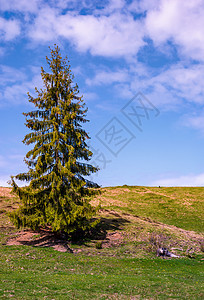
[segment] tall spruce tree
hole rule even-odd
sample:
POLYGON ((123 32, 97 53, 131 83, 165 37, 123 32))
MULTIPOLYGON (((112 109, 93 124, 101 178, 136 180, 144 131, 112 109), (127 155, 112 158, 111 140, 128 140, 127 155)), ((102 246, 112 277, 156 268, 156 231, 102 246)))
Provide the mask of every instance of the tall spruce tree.
POLYGON ((28 227, 35 230, 42 227, 48 227, 54 232, 65 232, 70 234, 79 230, 85 230, 96 224, 90 221, 96 210, 90 204, 90 197, 94 190, 90 187, 96 187, 96 184, 86 179, 86 176, 97 171, 97 168, 88 163, 93 153, 89 150, 86 142, 89 137, 85 130, 82 128, 82 124, 87 122, 86 115, 87 110, 83 99, 79 95, 78 85, 73 83, 73 77, 67 57, 64 60, 61 56, 59 47, 55 45, 54 49, 51 49, 51 58, 45 57, 51 71, 49 74, 41 67, 41 74, 44 85, 44 89, 39 90, 36 88, 37 97, 35 98, 28 93, 29 102, 33 103, 37 109, 27 113, 23 113, 26 117, 26 126, 32 131, 26 135, 23 141, 26 145, 34 144, 33 149, 28 152, 26 156, 25 161, 28 167, 28 172, 19 174, 11 177, 11 184, 14 192, 20 197, 21 203, 19 209, 10 214, 10 218, 17 227, 28 227), (16 182, 16 179, 30 183, 25 187, 19 187, 16 182))

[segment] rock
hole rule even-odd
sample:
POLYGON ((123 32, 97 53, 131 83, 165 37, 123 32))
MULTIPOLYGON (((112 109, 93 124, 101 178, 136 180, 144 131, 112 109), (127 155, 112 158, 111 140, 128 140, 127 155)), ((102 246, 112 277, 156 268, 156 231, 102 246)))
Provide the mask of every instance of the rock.
POLYGON ((174 254, 169 252, 167 248, 165 248, 161 247, 163 248, 158 248, 157 251, 157 255, 158 257, 162 256, 163 257, 168 257, 176 258, 180 257, 174 254))

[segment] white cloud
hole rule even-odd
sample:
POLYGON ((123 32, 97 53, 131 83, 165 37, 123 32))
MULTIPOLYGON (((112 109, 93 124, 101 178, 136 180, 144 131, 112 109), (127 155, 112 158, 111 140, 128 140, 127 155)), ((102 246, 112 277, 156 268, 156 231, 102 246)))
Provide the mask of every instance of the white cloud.
MULTIPOLYGON (((102 5, 106 8, 94 10, 88 15, 79 15, 78 1, 61 0, 58 4, 55 0, 47 2, 43 1, 33 1, 30 10, 24 0, 19 1, 3 0, 3 10, 9 9, 13 3, 13 10, 36 12, 36 16, 25 26, 29 40, 39 43, 48 43, 57 39, 70 41, 79 52, 89 52, 93 55, 100 55, 106 57, 125 57, 127 61, 127 70, 103 70, 96 73, 95 77, 86 80, 87 85, 115 84, 121 84, 126 87, 125 95, 130 90, 133 94, 139 90, 143 91, 157 105, 162 105, 168 108, 183 103, 183 99, 192 102, 203 104, 204 97, 204 65, 200 64, 194 65, 190 64, 188 60, 184 63, 177 64, 160 71, 157 75, 153 74, 141 64, 135 63, 137 53, 145 44, 143 39, 149 35, 159 48, 165 49, 164 44, 170 39, 187 57, 204 59, 204 36, 203 32, 204 22, 202 15, 204 11, 204 6, 201 0, 182 2, 178 0, 169 1, 165 0, 148 0, 133 2, 129 5, 123 0, 119 1, 112 0, 102 5), (133 19, 132 12, 141 13, 148 13, 137 19, 133 19), (61 9, 66 7, 75 5, 75 9, 61 13, 61 9), (132 65, 136 66, 134 71, 132 65)), ((33 81, 24 80, 24 85, 18 82, 14 84, 12 89, 11 83, 3 92, 10 100, 14 99, 15 91, 19 95, 26 95, 23 91, 31 87, 33 81)), ((4 39, 13 38, 8 29, 4 26, 8 32, 3 34, 4 39)), ((93 8, 93 4, 83 0, 82 6, 93 8)), ((14 20, 9 21, 3 19, 3 22, 18 22, 14 20)))
POLYGON ((126 82, 129 80, 129 76, 127 72, 127 70, 121 70, 117 71, 113 71, 115 72, 107 71, 98 71, 94 78, 90 78, 86 79, 86 84, 91 85, 102 85, 106 84, 110 85, 114 83, 121 82, 126 82))
POLYGON ((113 0, 104 2, 101 9, 96 9, 96 4, 88 1, 82 1, 62 0, 58 1, 54 0, 48 2, 41 0, 34 0, 29 2, 25 0, 1 0, 1 10, 19 12, 31 17, 20 18, 18 13, 19 21, 0 19, 0 35, 6 40, 10 40, 20 34, 20 27, 19 22, 22 21, 25 29, 25 35, 29 37, 31 41, 42 43, 50 42, 62 38, 69 40, 79 52, 89 52, 94 55, 99 55, 107 57, 123 57, 128 58, 136 56, 138 52, 146 43, 143 38, 150 37, 159 48, 167 50, 165 45, 169 40, 173 43, 181 57, 197 59, 203 61, 204 57, 204 34, 203 30, 204 26, 204 5, 202 0, 191 0, 187 1, 173 0, 155 0, 133 1, 129 5, 123 0, 113 0), (85 15, 79 13, 82 8, 88 8, 89 14, 85 15), (140 13, 140 18, 136 19, 134 15, 140 13), (63 10, 69 8, 68 11, 63 10))
POLYGON ((59 34, 65 37, 70 38, 76 47, 80 51, 90 51, 94 55, 113 56, 117 57, 124 56, 130 56, 135 55, 140 48, 145 44, 143 40, 143 28, 140 22, 135 20, 130 16, 126 16, 119 14, 114 14, 109 17, 103 16, 99 17, 89 16, 79 16, 71 18, 68 16, 61 16, 60 21, 61 21, 58 25, 58 30, 59 34), (64 27, 61 25, 64 24, 64 27))
POLYGON ((125 101, 129 101, 139 90, 140 92, 140 89, 135 89, 135 88, 134 86, 134 90, 132 90, 129 83, 116 83, 114 86, 114 90, 116 95, 117 95, 118 98, 121 98, 125 100, 125 101))
POLYGON ((85 103, 92 101, 96 101, 98 99, 98 95, 96 93, 92 92, 85 92, 83 93, 82 93, 84 101, 85 101, 85 103))
MULTIPOLYGON (((105 5, 103 10, 101 11, 100 12, 101 14, 105 14, 108 15, 115 12, 116 11, 120 11, 125 7, 125 3, 126 4, 124 0, 111 0, 109 1, 108 1, 106 5, 105 5)), ((100 10, 97 10, 95 11, 99 13, 99 11, 100 10)))
POLYGON ((20 84, 15 84, 11 86, 7 86, 3 92, 2 95, 0 105, 4 105, 6 99, 7 104, 10 103, 14 105, 17 105, 25 103, 29 104, 27 94, 28 92, 32 94, 31 95, 35 96, 35 93, 34 88, 37 86, 39 89, 41 85, 42 87, 42 83, 41 76, 39 75, 35 75, 32 79, 31 81, 27 81, 23 82, 20 84))
POLYGON ((43 2, 40 0, 34 0, 30 1, 26 0, 1 0, 1 4, 0 9, 2 11, 10 11, 27 12, 37 12, 38 10, 39 5, 42 5, 43 2))
POLYGON ((27 95, 27 91, 31 93, 31 95, 35 96, 35 87, 41 88, 43 86, 39 68, 34 67, 30 67, 32 72, 31 79, 28 78, 25 74, 26 72, 30 74, 30 70, 19 70, 7 66, 1 65, 0 70, 2 70, 2 75, 0 75, 0 106, 4 106, 9 104, 16 105, 22 104, 25 103, 29 104, 27 95))
POLYGON ((97 17, 93 15, 76 15, 73 13, 68 13, 64 15, 59 15, 56 10, 49 8, 41 10, 33 25, 31 26, 28 34, 31 40, 38 42, 46 42, 54 40, 57 37, 62 37, 69 40, 76 47, 78 51, 83 52, 90 51, 93 55, 112 56, 118 57, 123 56, 130 56, 135 55, 140 48, 146 43, 143 40, 144 32, 144 28, 140 21, 134 20, 131 15, 125 15, 118 13, 113 14, 109 16, 101 16, 97 17))
POLYGON ((6 65, 0 65, 0 85, 9 85, 9 84, 25 80, 26 78, 26 77, 23 71, 17 69, 6 65))
POLYGON ((204 65, 202 64, 190 65, 186 66, 180 63, 179 64, 173 65, 168 69, 164 71, 160 71, 159 75, 154 75, 150 72, 144 68, 144 72, 136 73, 136 69, 132 71, 130 89, 134 92, 140 90, 145 93, 146 96, 157 105, 167 109, 171 109, 184 104, 184 99, 190 103, 204 104, 204 80, 203 76, 204 70, 204 65))
POLYGON ((5 40, 10 40, 20 34, 20 21, 25 29, 25 35, 29 37, 31 41, 40 43, 53 41, 62 38, 69 40, 75 46, 78 51, 85 52, 89 51, 94 55, 100 55, 108 57, 134 57, 145 44, 144 38, 149 37, 154 41, 155 45, 161 48, 169 41, 173 42, 182 58, 183 55, 188 58, 198 59, 203 61, 204 55, 204 34, 203 30, 204 26, 204 5, 202 0, 191 0, 187 1, 173 0, 155 0, 133 1, 129 4, 123 0, 114 0, 106 1, 101 5, 101 9, 96 9, 96 3, 85 1, 80 2, 71 0, 52 0, 48 1, 38 0, 29 1, 25 0, 1 0, 1 10, 17 12, 16 16, 19 20, 12 20, 0 19, 0 35, 5 40), (80 14, 82 8, 88 8, 89 15, 80 14), (134 15, 140 13, 140 18, 136 19, 134 15), (24 14, 23 20, 20 16, 19 13, 24 14))
MULTIPOLYGON (((72 8, 76 5, 73 4, 76 4, 77 0, 50 0, 50 3, 52 7, 55 7, 63 9, 68 8, 72 8)), ((83 2, 82 0, 81 2, 83 2)))
POLYGON ((166 0, 161 0, 159 6, 152 10, 148 11, 147 17, 145 21, 148 34, 152 39, 156 45, 160 45, 169 41, 173 41, 174 44, 178 46, 178 48, 180 55, 184 55, 193 59, 204 60, 204 34, 203 30, 204 26, 204 4, 202 0, 191 0, 187 1, 173 0, 170 1, 166 0))
POLYGON ((180 63, 172 66, 166 70, 161 70, 158 75, 153 75, 150 69, 141 64, 135 63, 128 69, 120 69, 112 70, 114 69, 97 70, 94 77, 86 79, 86 83, 91 86, 96 85, 109 85, 115 87, 115 90, 119 97, 127 99, 130 98, 139 91, 140 91, 146 95, 150 101, 163 110, 177 110, 183 107, 185 99, 185 103, 202 105, 204 102, 204 80, 203 76, 204 72, 204 65, 200 64, 186 66, 180 63))
POLYGON ((56 29, 56 23, 58 22, 57 15, 57 11, 48 7, 47 7, 40 10, 38 15, 35 19, 33 24, 29 27, 28 35, 31 40, 42 42, 46 42, 54 40, 57 34, 56 29))
POLYGON ((155 181, 150 184, 152 186, 189 186, 204 186, 204 173, 200 173, 202 174, 194 175, 190 175, 182 176, 175 178, 170 178, 158 180, 155 181))
POLYGON ((160 0, 140 0, 138 1, 131 1, 133 2, 129 4, 128 9, 131 12, 138 13, 140 14, 157 8, 160 2, 160 0))
POLYGON ((72 68, 72 73, 74 76, 77 75, 82 75, 83 71, 82 73, 82 67, 81 66, 77 66, 72 68))
POLYGON ((193 129, 198 130, 204 135, 204 111, 202 111, 198 113, 193 112, 191 115, 184 115, 180 122, 181 124, 182 125, 193 129))
POLYGON ((1 17, 0 18, 0 40, 7 41, 13 40, 15 38, 19 35, 20 35, 20 24, 18 20, 7 20, 1 17))

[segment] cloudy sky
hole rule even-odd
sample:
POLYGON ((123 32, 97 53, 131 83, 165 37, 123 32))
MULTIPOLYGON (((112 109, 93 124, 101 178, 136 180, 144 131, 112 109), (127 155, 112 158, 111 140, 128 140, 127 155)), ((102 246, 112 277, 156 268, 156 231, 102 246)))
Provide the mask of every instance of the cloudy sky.
POLYGON ((104 186, 127 184, 131 185, 204 186, 204 55, 204 0, 183 0, 106 0, 102 1, 96 0, 0 0, 0 144, 0 185, 6 186, 10 176, 26 170, 23 160, 29 149, 21 142, 27 132, 22 114, 33 109, 27 98, 27 91, 35 96, 35 87, 42 88, 40 72, 41 65, 47 70, 45 57, 49 54, 49 46, 59 45, 63 56, 67 55, 80 90, 88 107, 88 118, 90 122, 85 126, 91 137, 90 146, 93 153, 92 164, 100 166, 101 171, 92 179, 104 186))

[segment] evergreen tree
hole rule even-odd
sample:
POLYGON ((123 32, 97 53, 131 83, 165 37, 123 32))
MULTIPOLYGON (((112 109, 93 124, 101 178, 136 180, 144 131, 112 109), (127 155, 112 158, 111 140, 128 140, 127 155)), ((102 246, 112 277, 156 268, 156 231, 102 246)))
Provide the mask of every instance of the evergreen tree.
POLYGON ((33 103, 37 109, 27 113, 23 113, 26 117, 26 126, 32 131, 26 135, 23 141, 26 145, 34 144, 33 149, 28 152, 26 156, 25 161, 28 167, 28 172, 19 174, 11 177, 11 184, 14 192, 20 197, 21 203, 19 209, 10 214, 10 218, 18 228, 23 227, 28 227, 35 230, 41 227, 48 227, 55 232, 65 232, 70 234, 79 230, 86 230, 97 223, 89 221, 96 211, 90 204, 90 198, 96 189, 89 189, 98 185, 86 179, 86 176, 99 170, 88 163, 93 153, 89 150, 86 142, 89 137, 85 130, 82 128, 82 124, 87 122, 86 115, 87 110, 83 100, 80 96, 77 84, 73 83, 73 77, 67 57, 62 59, 59 47, 55 45, 55 49, 51 49, 51 58, 46 57, 47 62, 51 71, 49 74, 41 67, 41 74, 44 85, 44 89, 39 90, 35 88, 37 96, 35 99, 28 93, 29 102, 33 103), (25 187, 19 187, 14 180, 27 181, 29 185, 25 187))

